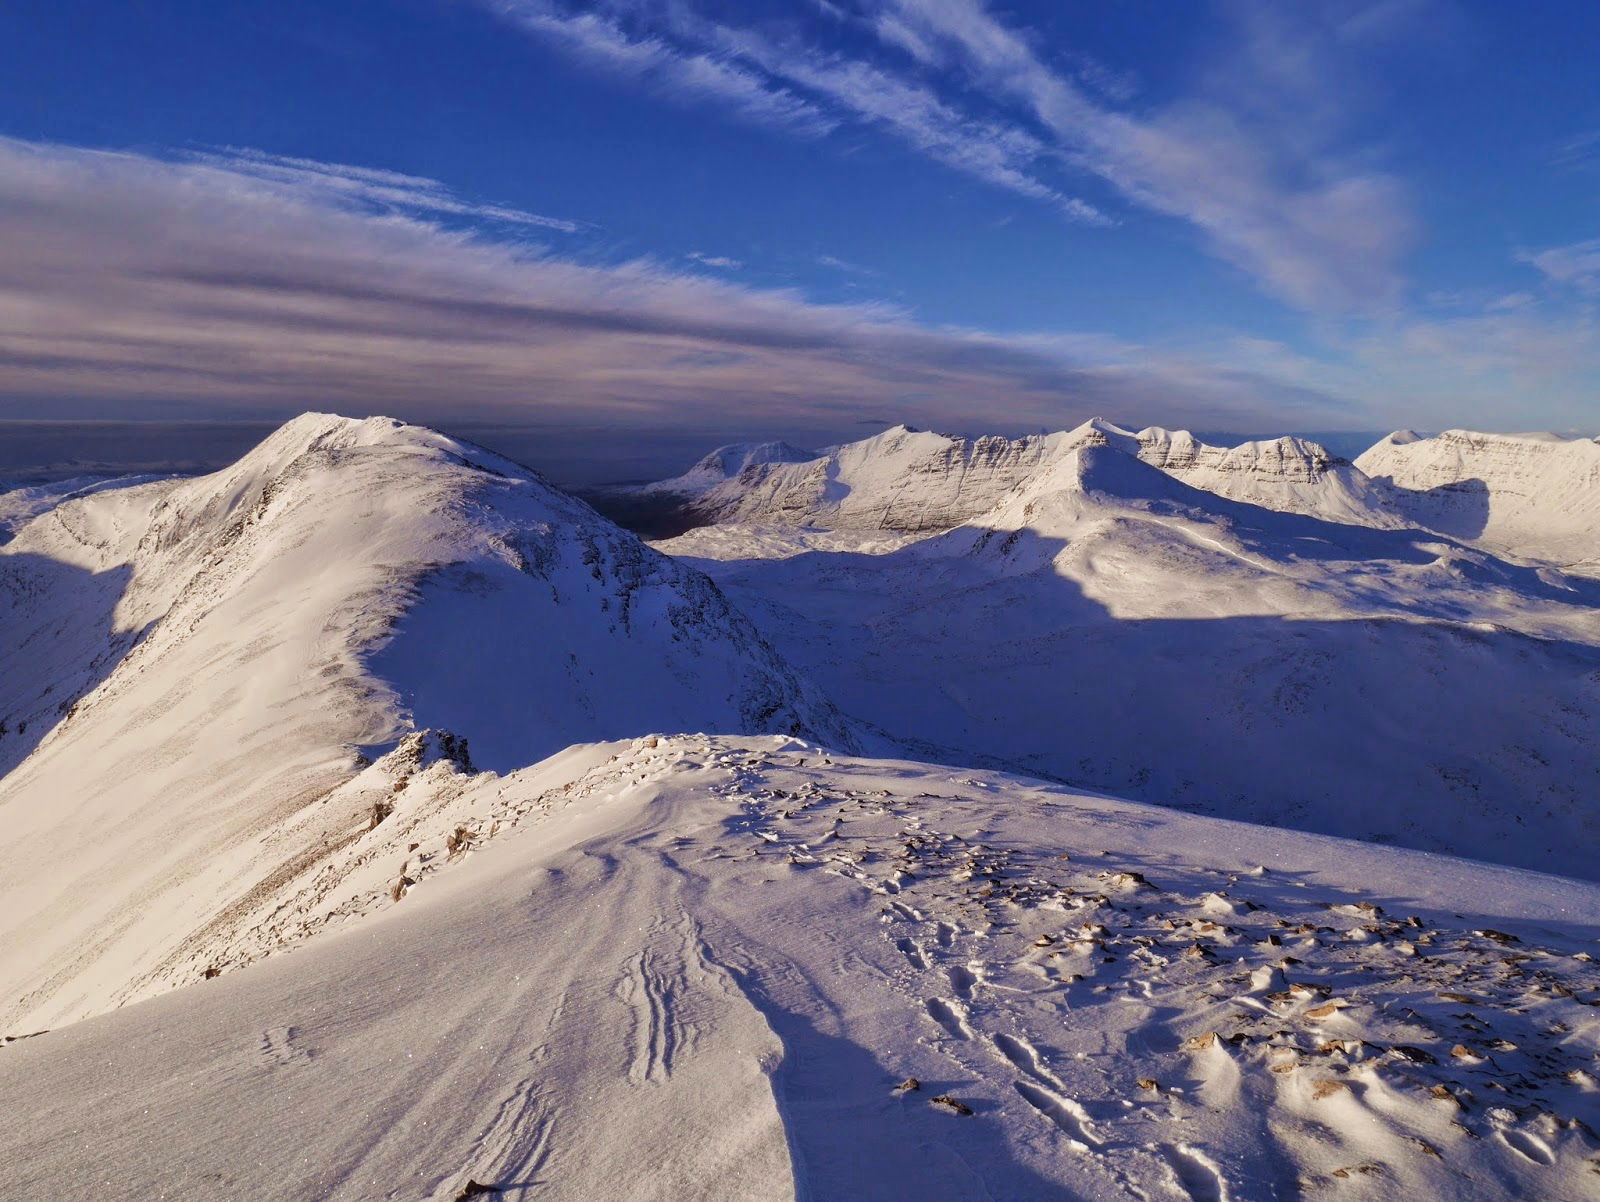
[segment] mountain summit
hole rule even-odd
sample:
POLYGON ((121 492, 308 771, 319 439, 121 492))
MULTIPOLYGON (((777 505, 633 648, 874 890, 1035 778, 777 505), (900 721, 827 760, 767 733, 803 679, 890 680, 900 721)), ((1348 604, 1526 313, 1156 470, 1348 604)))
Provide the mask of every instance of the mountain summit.
POLYGON ((309 414, 291 421, 229 468, 206 477, 155 483, 71 499, 27 523, 0 552, 0 639, 6 663, 26 666, 0 681, 0 801, 14 858, 0 885, 0 969, 6 1018, 57 1022, 137 994, 193 933, 222 922, 245 896, 315 872, 327 850, 345 840, 352 815, 324 802, 335 790, 413 731, 444 730, 467 746, 473 766, 506 772, 575 744, 662 729, 798 734, 848 746, 852 739, 832 707, 801 681, 704 575, 651 549, 530 471, 468 443, 398 421, 309 414))
POLYGON ((1388 503, 1411 524, 1423 526, 1517 556, 1585 567, 1590 573, 1600 573, 1600 440, 1544 434, 1490 434, 1450 429, 1428 438, 1406 430, 1390 435, 1357 458, 1356 466, 1386 492, 1388 503))

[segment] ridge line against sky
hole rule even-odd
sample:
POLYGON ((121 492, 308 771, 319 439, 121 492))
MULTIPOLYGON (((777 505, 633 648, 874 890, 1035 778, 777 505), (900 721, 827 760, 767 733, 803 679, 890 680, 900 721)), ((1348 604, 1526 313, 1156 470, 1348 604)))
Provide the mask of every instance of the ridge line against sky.
MULTIPOLYGON (((780 433, 820 441, 878 421, 1006 431, 1073 424, 1087 416, 1212 430, 1599 427, 1600 101, 1555 108, 1545 94, 1498 99, 1507 129, 1459 137, 1485 59, 1549 49, 1503 39, 1491 7, 1443 0, 1327 0, 1296 6, 1229 0, 1174 15, 1158 5, 997 7, 974 0, 833 0, 731 7, 702 0, 392 0, 359 13, 301 0, 249 21, 175 2, 138 28, 153 41, 184 33, 149 70, 106 74, 76 106, 59 100, 91 65, 29 53, 60 22, 111 45, 129 36, 111 9, 70 0, 61 13, 0 16, 0 66, 15 82, 0 104, 0 416, 281 416, 310 406, 413 417, 780 433), (335 95, 334 68, 357 83, 409 74, 414 97, 375 88, 335 95), (175 64, 209 50, 214 73, 195 82, 175 64), (1467 167, 1479 173, 1446 196, 1438 182, 1467 167), (179 103, 203 84, 209 109, 179 103)), ((1548 37, 1560 21, 1600 38, 1600 21, 1577 5, 1551 4, 1548 37)))

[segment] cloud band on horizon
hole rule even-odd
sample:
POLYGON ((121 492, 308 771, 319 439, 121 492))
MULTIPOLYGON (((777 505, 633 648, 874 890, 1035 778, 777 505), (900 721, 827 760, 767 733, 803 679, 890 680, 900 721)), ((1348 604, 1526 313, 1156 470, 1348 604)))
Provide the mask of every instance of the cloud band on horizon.
POLYGON ((541 227, 559 236, 580 223, 471 204, 437 183, 386 172, 236 151, 172 158, 0 139, 0 395, 11 414, 168 412, 187 403, 252 415, 276 415, 311 406, 496 420, 606 420, 704 428, 751 421, 764 405, 788 428, 840 429, 867 411, 893 419, 958 428, 1060 425, 1095 413, 1130 420, 1145 412, 1207 428, 1252 428, 1290 408, 1303 426, 1348 424, 1350 408, 1317 389, 1244 370, 1151 353, 1102 337, 997 334, 923 325, 892 305, 819 305, 792 291, 755 289, 646 262, 587 264, 524 240, 541 227))

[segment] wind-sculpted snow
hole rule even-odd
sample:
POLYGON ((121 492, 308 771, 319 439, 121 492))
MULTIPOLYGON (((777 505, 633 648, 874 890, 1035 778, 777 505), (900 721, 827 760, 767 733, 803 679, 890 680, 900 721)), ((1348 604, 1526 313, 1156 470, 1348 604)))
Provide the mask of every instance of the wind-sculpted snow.
MULTIPOLYGON (((0 1046, 0 1191, 9 1197, 353 1199, 506 1197, 730 1199, 1267 1199, 1581 1199, 1600 1164, 1595 886, 1408 852, 1206 819, 989 772, 845 757, 792 739, 652 738, 573 750, 547 764, 466 784, 440 812, 467 832, 451 852, 396 826, 373 865, 413 884, 355 908, 384 911, 339 935, 106 1016, 0 1046)), ((442 740, 408 751, 416 775, 458 773, 442 740)))
POLYGON ((96 493, 58 505, 26 525, 0 554, 0 770, 0 810, 13 860, 0 881, 0 1014, 7 1022, 56 1022, 98 1011, 149 991, 179 950, 214 927, 235 929, 254 906, 349 841, 353 812, 329 799, 375 755, 422 727, 441 728, 468 742, 478 766, 506 770, 578 742, 662 728, 793 732, 850 742, 830 705, 808 689, 704 576, 653 551, 526 470, 470 445, 399 422, 309 415, 288 424, 235 465, 214 475, 96 493))
POLYGON ((1002 766, 1208 813, 1593 877, 1600 857, 1600 587, 1593 581, 1509 562, 1424 532, 1365 528, 1233 502, 1189 486, 1112 445, 1086 445, 1055 460, 981 518, 933 536, 822 534, 776 526, 714 525, 659 545, 711 571, 792 661, 802 665, 843 709, 928 758, 1002 766))
POLYGON ((1388 493, 1388 505, 1412 523, 1524 558, 1588 565, 1589 572, 1600 572, 1600 440, 1535 434, 1501 435, 1452 430, 1427 439, 1408 431, 1389 436, 1359 457, 1356 465, 1388 493))

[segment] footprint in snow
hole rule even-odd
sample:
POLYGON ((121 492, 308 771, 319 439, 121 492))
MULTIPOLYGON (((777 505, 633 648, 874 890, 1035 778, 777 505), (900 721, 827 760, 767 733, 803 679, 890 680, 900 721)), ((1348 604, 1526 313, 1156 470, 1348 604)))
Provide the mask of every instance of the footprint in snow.
POLYGON ((971 1036, 971 1031, 962 1012, 964 1008, 960 1004, 938 998, 929 998, 925 1003, 927 1012, 951 1037, 960 1040, 968 1040, 971 1036))
POLYGON ((1189 1145, 1176 1145, 1165 1149, 1166 1156, 1180 1185, 1194 1202, 1228 1202, 1229 1196, 1225 1180, 1218 1165, 1206 1154, 1189 1145))

